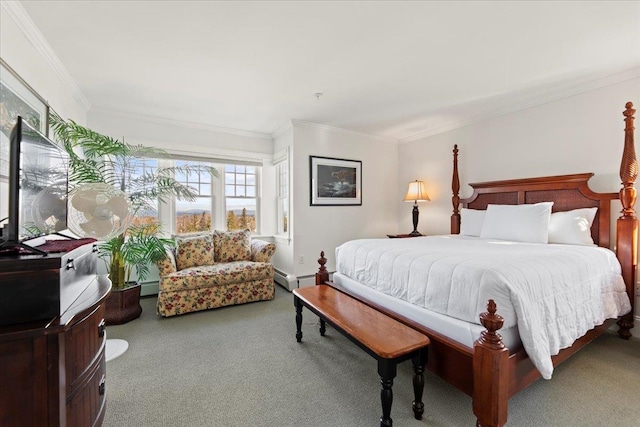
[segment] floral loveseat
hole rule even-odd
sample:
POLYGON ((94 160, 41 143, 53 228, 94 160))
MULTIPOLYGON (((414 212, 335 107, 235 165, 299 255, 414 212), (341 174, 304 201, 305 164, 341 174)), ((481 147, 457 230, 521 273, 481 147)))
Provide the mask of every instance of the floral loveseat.
POLYGON ((275 295, 274 272, 270 259, 275 252, 275 245, 261 240, 252 240, 249 231, 216 231, 212 234, 175 236, 176 248, 168 251, 167 259, 157 265, 160 273, 157 313, 165 317, 236 304, 273 299, 275 295))

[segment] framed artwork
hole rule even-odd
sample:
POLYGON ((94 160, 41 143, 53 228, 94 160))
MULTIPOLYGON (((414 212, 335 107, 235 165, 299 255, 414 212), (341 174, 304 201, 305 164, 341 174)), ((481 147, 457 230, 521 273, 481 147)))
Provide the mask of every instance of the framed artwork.
POLYGON ((48 135, 48 105, 18 74, 0 59, 0 178, 7 178, 9 167, 9 147, 10 135, 19 115, 44 135, 48 135))
POLYGON ((310 156, 310 206, 358 206, 362 205, 362 161, 322 157, 310 156))

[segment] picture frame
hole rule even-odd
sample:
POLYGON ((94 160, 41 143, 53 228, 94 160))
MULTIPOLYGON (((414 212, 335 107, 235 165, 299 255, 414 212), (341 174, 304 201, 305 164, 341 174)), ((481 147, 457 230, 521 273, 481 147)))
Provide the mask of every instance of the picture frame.
POLYGON ((315 156, 310 156, 310 206, 362 206, 362 162, 358 160, 352 160, 336 158, 315 156))
POLYGON ((46 101, 25 82, 4 60, 0 59, 0 178, 7 179, 9 167, 9 154, 10 134, 16 122, 18 115, 22 116, 27 122, 44 135, 48 137, 48 119, 49 107, 46 101))

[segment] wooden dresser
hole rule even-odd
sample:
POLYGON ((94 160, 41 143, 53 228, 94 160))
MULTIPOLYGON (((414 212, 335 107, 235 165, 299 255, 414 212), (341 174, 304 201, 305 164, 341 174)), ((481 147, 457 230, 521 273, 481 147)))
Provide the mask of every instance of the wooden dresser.
MULTIPOLYGON (((49 318, 9 324, 6 317, 0 327, 0 426, 101 426, 104 417, 106 400, 105 323, 105 300, 110 290, 110 281, 105 277, 96 275, 94 253, 89 245, 61 254, 54 254, 44 257, 32 255, 0 258, 0 296, 8 291, 8 287, 20 287, 23 282, 28 282, 25 286, 33 292, 38 292, 38 286, 59 286, 60 297, 50 296, 52 305, 60 307, 61 312, 49 318), (69 289, 74 289, 70 297, 69 289)), ((38 310, 32 316, 42 316, 42 311, 38 310)), ((43 294, 52 294, 48 288, 43 294)))

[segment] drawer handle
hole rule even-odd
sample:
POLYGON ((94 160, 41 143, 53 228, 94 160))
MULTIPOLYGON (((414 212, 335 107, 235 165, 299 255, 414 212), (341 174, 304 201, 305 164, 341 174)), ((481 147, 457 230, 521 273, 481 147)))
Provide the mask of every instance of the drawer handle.
POLYGON ((75 270, 74 260, 73 259, 69 259, 67 262, 66 266, 66 270, 74 269, 75 270))
POLYGON ((98 327, 98 331, 99 337, 103 337, 105 334, 105 319, 102 319, 99 324, 98 327))
POLYGON ((106 388, 106 384, 105 386, 106 380, 104 375, 103 375, 100 381, 99 386, 99 395, 102 396, 105 394, 106 388))

